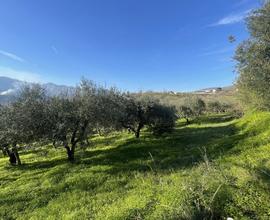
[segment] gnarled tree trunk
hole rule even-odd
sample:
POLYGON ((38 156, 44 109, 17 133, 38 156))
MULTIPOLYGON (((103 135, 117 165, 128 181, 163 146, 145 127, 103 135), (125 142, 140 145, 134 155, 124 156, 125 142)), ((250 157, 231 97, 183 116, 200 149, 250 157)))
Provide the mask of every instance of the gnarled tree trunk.
POLYGON ((75 158, 74 155, 75 151, 75 147, 70 147, 67 142, 64 142, 64 148, 65 148, 67 152, 68 160, 71 162, 73 162, 75 158))
POLYGON ((140 137, 140 132, 143 127, 143 124, 141 123, 140 122, 135 132, 135 137, 138 138, 140 137))
POLYGON ((15 154, 11 151, 10 150, 8 154, 9 158, 9 161, 11 165, 16 165, 17 161, 15 154))
POLYGON ((12 152, 14 155, 16 159, 17 163, 17 165, 21 165, 21 162, 17 147, 16 144, 14 147, 13 145, 12 152))
MULTIPOLYGON (((16 165, 18 160, 17 159, 17 158, 13 149, 11 150, 10 151, 7 147, 3 150, 5 151, 7 156, 9 157, 9 161, 11 165, 16 165)), ((18 155, 18 151, 17 154, 17 155, 19 159, 20 159, 18 155)), ((19 162, 18 165, 20 165, 19 162)))
POLYGON ((75 158, 74 155, 75 152, 74 149, 70 148, 69 146, 65 146, 66 150, 67 150, 68 160, 71 162, 73 162, 75 158))
POLYGON ((138 138, 140 137, 140 131, 137 130, 135 134, 135 137, 138 138))

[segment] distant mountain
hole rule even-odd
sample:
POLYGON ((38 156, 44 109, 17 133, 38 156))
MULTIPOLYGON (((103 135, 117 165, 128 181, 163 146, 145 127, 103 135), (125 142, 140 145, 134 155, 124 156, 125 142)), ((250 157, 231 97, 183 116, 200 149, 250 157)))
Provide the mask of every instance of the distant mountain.
POLYGON ((20 86, 22 83, 23 82, 15 79, 13 79, 6 77, 0 77, 0 95, 7 93, 8 91, 11 92, 11 90, 16 88, 20 86))
POLYGON ((42 85, 46 90, 48 94, 48 95, 53 96, 58 95, 62 93, 66 93, 65 92, 69 93, 69 94, 74 92, 75 88, 76 87, 72 87, 63 85, 58 85, 51 83, 47 83, 42 85))
MULTIPOLYGON (((22 86, 27 85, 31 85, 32 83, 20 81, 20 80, 0 76, 0 104, 4 104, 9 102, 13 100, 16 94, 22 86)), ((75 88, 63 85, 58 85, 51 83, 46 83, 41 85, 46 89, 48 95, 53 96, 58 95, 62 93, 66 93, 67 92, 69 94, 73 93, 75 88)), ((217 87, 202 89, 197 91, 191 92, 189 93, 192 94, 204 95, 219 94, 226 94, 234 92, 236 90, 235 86, 228 86, 226 87, 217 87)), ((179 93, 173 92, 168 92, 173 95, 177 95, 179 93)), ((152 95, 155 93, 151 93, 152 95)))
MULTIPOLYGON (((22 87, 25 85, 30 85, 34 83, 25 82, 15 79, 0 76, 0 104, 3 104, 8 102, 12 100, 21 87, 22 87)), ((62 85, 58 85, 51 83, 46 83, 41 85, 47 90, 48 95, 52 96, 62 94, 60 93, 66 92, 70 93, 74 91, 75 88, 73 87, 66 86, 62 85)))

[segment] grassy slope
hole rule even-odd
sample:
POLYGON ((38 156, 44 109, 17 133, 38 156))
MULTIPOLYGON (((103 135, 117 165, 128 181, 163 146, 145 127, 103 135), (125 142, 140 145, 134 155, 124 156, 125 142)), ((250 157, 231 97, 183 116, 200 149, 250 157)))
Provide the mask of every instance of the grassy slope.
POLYGON ((233 85, 233 87, 226 88, 221 91, 214 94, 206 94, 186 93, 181 93, 173 94, 166 92, 146 92, 134 94, 137 96, 149 96, 156 99, 160 100, 161 103, 173 105, 177 106, 182 105, 186 103, 186 99, 194 97, 198 97, 202 99, 207 103, 209 102, 218 101, 223 103, 232 104, 232 105, 237 107, 239 105, 239 101, 236 94, 236 89, 233 85))
POLYGON ((231 121, 227 116, 204 118, 189 126, 183 126, 180 122, 175 133, 159 138, 154 138, 145 133, 141 140, 136 140, 129 134, 124 133, 104 138, 95 138, 93 141, 96 147, 77 152, 78 161, 74 164, 67 163, 63 149, 38 150, 34 152, 25 153, 21 158, 25 164, 21 167, 10 167, 7 163, 7 158, 0 158, 0 219, 193 219, 198 219, 214 217, 218 219, 229 216, 238 219, 268 219, 270 215, 270 123, 270 113, 258 113, 247 116, 243 119, 231 121))

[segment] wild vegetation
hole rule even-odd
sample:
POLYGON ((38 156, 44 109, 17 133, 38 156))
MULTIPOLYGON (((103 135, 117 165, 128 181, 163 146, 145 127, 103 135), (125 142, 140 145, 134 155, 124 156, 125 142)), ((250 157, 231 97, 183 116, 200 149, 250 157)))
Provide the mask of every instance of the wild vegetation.
MULTIPOLYGON (((225 219, 230 217, 236 219, 270 219, 270 153, 270 115, 269 111, 270 37, 270 2, 266 1, 262 8, 253 12, 247 20, 247 25, 250 32, 250 39, 242 43, 236 51, 237 70, 239 75, 236 86, 232 93, 207 95, 194 94, 143 93, 133 94, 122 92, 115 88, 104 88, 84 78, 74 91, 51 97, 39 84, 23 87, 10 104, 0 106, 0 148, 2 152, 0 159, 0 219, 225 219), (236 96, 243 102, 238 103, 236 96)), ((231 35, 230 42, 236 41, 231 35)))

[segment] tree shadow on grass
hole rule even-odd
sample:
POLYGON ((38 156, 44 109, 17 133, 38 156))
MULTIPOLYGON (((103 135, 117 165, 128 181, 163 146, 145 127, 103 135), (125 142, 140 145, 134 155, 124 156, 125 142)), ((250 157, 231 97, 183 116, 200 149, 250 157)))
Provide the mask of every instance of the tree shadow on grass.
POLYGON ((112 145, 116 143, 119 138, 119 134, 112 134, 114 135, 110 135, 109 137, 104 138, 101 136, 97 136, 97 138, 93 140, 94 139, 90 140, 90 144, 95 146, 106 145, 104 146, 111 145, 112 145), (99 138, 100 137, 102 138, 99 138))
POLYGON ((5 167, 8 170, 19 170, 24 171, 39 170, 43 170, 45 171, 52 168, 56 167, 60 165, 67 164, 68 162, 69 161, 65 158, 62 158, 58 159, 50 160, 38 161, 27 163, 23 163, 22 165, 18 166, 17 165, 15 166, 9 165, 5 167))
MULTIPOLYGON (((187 126, 176 130, 170 134, 158 138, 150 135, 146 132, 140 139, 131 138, 113 148, 102 149, 98 148, 83 152, 77 150, 76 155, 76 160, 71 166, 78 164, 83 164, 91 166, 98 166, 102 165, 112 167, 105 171, 100 171, 113 175, 118 173, 138 171, 139 172, 147 172, 155 170, 157 171, 164 172, 177 169, 182 169, 193 166, 203 160, 202 150, 203 147, 206 151, 207 155, 209 159, 213 160, 218 157, 229 152, 243 137, 242 135, 238 135, 234 123, 219 126, 197 127, 187 126)), ((68 164, 67 158, 61 158, 59 159, 40 161, 24 164, 20 167, 16 167, 15 169, 26 170, 38 170, 42 169, 47 170, 63 164, 68 164)), ((107 139, 95 140, 97 144, 116 143, 118 136, 114 135, 107 139)), ((230 120, 227 117, 226 115, 226 120, 230 120)), ((221 120, 225 120, 221 116, 221 120)))
MULTIPOLYGON (((227 125, 208 127, 186 127, 176 130, 172 133, 159 138, 151 136, 147 133, 140 139, 131 138, 113 148, 105 148, 107 149, 98 148, 83 152, 76 152, 76 163, 70 164, 65 157, 58 159, 31 162, 20 167, 15 167, 11 169, 19 169, 23 171, 35 171, 26 175, 29 181, 33 178, 38 178, 44 173, 46 179, 50 180, 52 185, 50 189, 41 188, 37 195, 31 194, 26 199, 21 195, 10 195, 4 200, 0 204, 9 204, 10 208, 15 203, 18 205, 17 210, 26 208, 19 205, 23 200, 25 204, 30 204, 33 199, 35 201, 36 207, 41 208, 47 206, 48 202, 57 197, 62 193, 69 192, 76 190, 91 192, 95 193, 95 190, 100 187, 100 190, 105 191, 120 190, 126 186, 128 179, 116 180, 115 185, 111 182, 108 185, 107 179, 115 175, 120 175, 124 174, 128 176, 134 172, 149 173, 164 172, 191 167, 202 161, 202 155, 200 148, 205 147, 210 160, 220 157, 219 150, 224 154, 228 153, 242 137, 237 134, 234 124, 227 124, 227 125), (79 181, 69 179, 68 181, 65 176, 69 168, 76 168, 70 171, 74 173, 79 170, 84 174, 80 176, 79 181), (96 166, 106 166, 106 169, 93 169, 88 176, 83 167, 94 167, 96 166), (77 170, 76 165, 82 165, 77 170), (34 173, 34 177, 29 176, 34 173), (104 175, 99 175, 99 173, 104 173, 104 175), (106 185, 106 187, 101 186, 106 185)), ((117 137, 113 137, 110 141, 117 143, 117 137)), ((24 194, 30 193, 29 188, 24 194)), ((101 142, 98 144, 103 144, 106 142, 101 142)))
MULTIPOLYGON (((233 123, 222 125, 223 126, 195 127, 189 126, 178 129, 167 135, 159 138, 151 136, 148 132, 140 139, 132 138, 127 140, 123 143, 113 148, 103 149, 94 149, 90 151, 80 152, 76 152, 76 162, 70 165, 83 164, 91 166, 107 165, 111 167, 111 169, 101 172, 107 172, 111 174, 134 171, 145 172, 153 170, 166 171, 174 169, 182 169, 190 167, 199 162, 202 161, 202 155, 201 148, 205 148, 208 158, 212 160, 227 152, 237 144, 237 142, 244 137, 237 135, 236 129, 233 123)), ((39 161, 26 164, 14 168, 14 169, 27 170, 38 170, 42 169, 47 170, 63 164, 68 164, 67 158, 61 158, 59 159, 39 161)), ((116 143, 118 136, 114 135, 107 139, 95 140, 97 144, 116 143)), ((229 120, 229 116, 219 117, 220 121, 229 120)), ((213 120, 218 120, 216 115, 213 120)))
POLYGON ((225 126, 213 127, 205 127, 201 128, 187 127, 180 129, 165 137, 159 138, 148 138, 148 136, 143 137, 140 139, 132 139, 114 148, 103 150, 99 150, 87 151, 81 159, 83 164, 88 164, 92 166, 103 165, 108 165, 112 168, 106 171, 104 171, 112 175, 119 173, 136 171, 145 172, 154 170, 161 171, 168 171, 178 169, 182 169, 193 166, 203 160, 201 148, 205 148, 209 158, 214 159, 225 153, 229 152, 242 137, 243 136, 236 135, 236 130, 234 124, 230 124, 225 126))
POLYGON ((235 116, 228 114, 219 114, 221 115, 215 114, 217 115, 211 115, 201 116, 193 120, 194 123, 202 124, 206 124, 221 123, 232 121, 234 118, 235 120, 235 116))
POLYGON ((270 190, 270 168, 265 165, 268 161, 267 160, 263 160, 257 168, 255 169, 257 177, 262 180, 262 181, 268 185, 268 186, 270 190))

